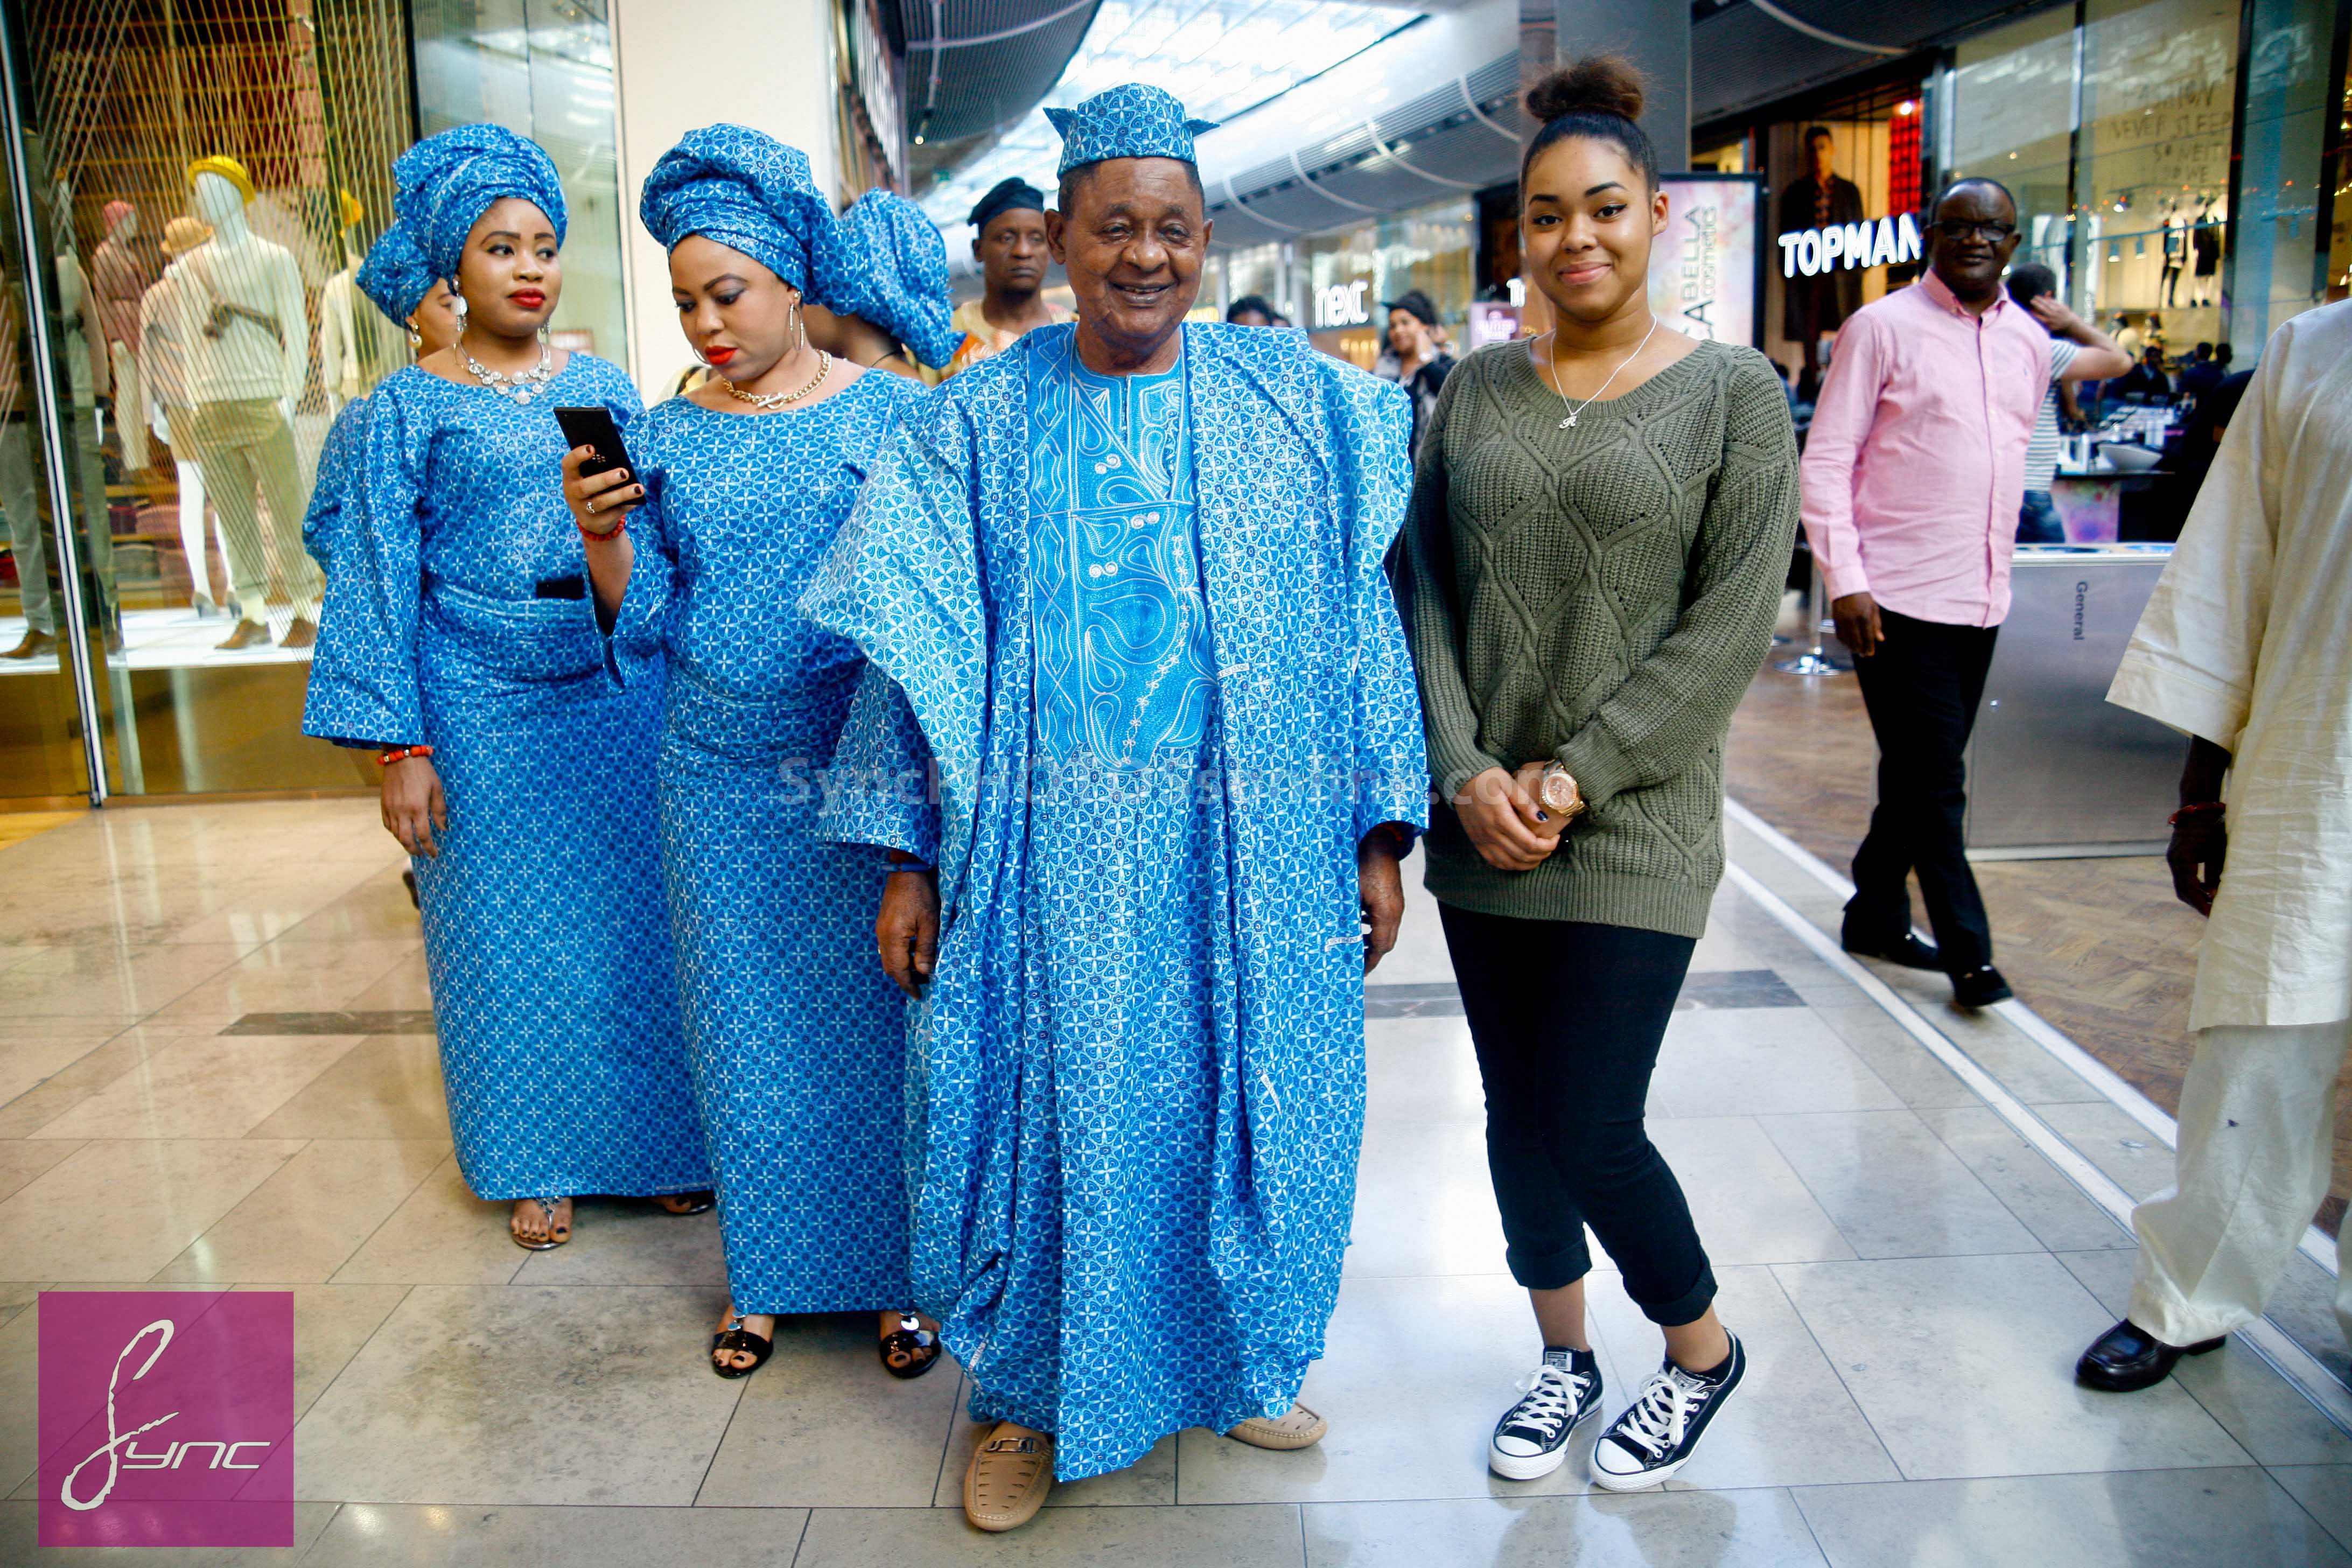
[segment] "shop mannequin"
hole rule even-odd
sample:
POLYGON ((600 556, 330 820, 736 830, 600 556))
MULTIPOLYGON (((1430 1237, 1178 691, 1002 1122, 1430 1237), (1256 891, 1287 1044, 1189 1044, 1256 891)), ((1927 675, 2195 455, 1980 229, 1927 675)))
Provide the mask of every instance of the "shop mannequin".
POLYGON ((2160 287, 2161 303, 2168 310, 2177 305, 2177 285, 2188 261, 2189 241, 2189 220, 2176 206, 2168 207, 2164 222, 2163 245, 2163 266, 2160 287))
POLYGON ((305 648, 314 640, 323 580, 301 544, 300 527, 307 503, 289 420, 307 377, 309 338, 299 272, 290 251, 251 232, 244 210, 255 195, 249 177, 236 161, 218 156, 200 160, 188 170, 195 213, 213 228, 213 237, 174 265, 184 280, 178 294, 194 409, 187 436, 229 542, 229 571, 240 609, 240 623, 220 647, 229 651, 270 642, 267 608, 270 563, 256 509, 257 490, 268 509, 276 559, 294 606, 282 647, 305 648))
POLYGON ((2196 215, 2190 237, 2193 259, 2192 303, 2200 308, 2215 303, 2218 270, 2222 248, 2222 216, 2210 199, 2201 204, 2196 215))
POLYGON ((140 229, 137 211, 128 201, 110 201, 103 211, 108 235, 92 255, 89 269, 95 294, 96 315, 113 385, 116 417, 124 468, 136 470, 147 468, 146 427, 139 414, 143 403, 136 383, 139 303, 152 279, 133 247, 140 229))
POLYGON ((355 279, 362 258, 352 241, 352 232, 364 215, 361 203, 347 191, 339 191, 340 243, 344 266, 324 281, 320 297, 319 349, 321 384, 325 390, 331 415, 365 391, 366 374, 355 279))
POLYGON ((19 416, 30 401, 29 389, 25 385, 17 346, 24 340, 20 294, 14 279, 0 277, 0 511, 5 514, 10 546, 19 582, 20 610, 27 625, 20 641, 0 653, 0 658, 21 660, 55 657, 58 626, 55 595, 49 581, 42 517, 34 480, 33 426, 19 416))
MULTIPOLYGON (((181 538, 191 581, 194 606, 200 618, 214 612, 205 535, 205 499, 202 471, 193 458, 193 395, 189 383, 186 348, 181 340, 193 313, 182 297, 185 285, 177 259, 209 239, 211 231, 194 218, 183 216, 170 220, 161 247, 167 264, 162 278, 146 290, 139 309, 139 380, 145 400, 144 420, 159 439, 170 446, 175 459, 181 538)), ((224 563, 229 559, 226 539, 216 520, 224 563)))
POLYGON ((88 563, 98 591, 103 633, 110 649, 120 646, 119 611, 111 545, 111 521, 102 450, 104 411, 100 404, 110 393, 110 375, 104 338, 100 327, 94 289, 74 247, 73 194, 69 182, 59 180, 54 189, 55 232, 60 247, 55 260, 59 317, 65 329, 69 399, 68 431, 72 447, 74 477, 80 492, 80 522, 88 563))

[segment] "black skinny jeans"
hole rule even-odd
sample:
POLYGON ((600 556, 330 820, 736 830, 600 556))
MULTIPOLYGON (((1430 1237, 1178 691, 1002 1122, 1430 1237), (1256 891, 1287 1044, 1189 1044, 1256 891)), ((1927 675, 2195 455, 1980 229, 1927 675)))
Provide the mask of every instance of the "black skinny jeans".
POLYGON ((1698 1319, 1716 1294, 1716 1282, 1678 1183, 1645 1133, 1643 1111, 1654 1067, 1696 944, 1693 939, 1633 928, 1494 916, 1440 903, 1440 914, 1478 1058, 1486 1094, 1489 1162, 1514 1279, 1529 1289, 1559 1289, 1582 1278, 1592 1267, 1583 1231, 1588 1224, 1621 1270, 1627 1293, 1653 1322, 1674 1327, 1698 1319))

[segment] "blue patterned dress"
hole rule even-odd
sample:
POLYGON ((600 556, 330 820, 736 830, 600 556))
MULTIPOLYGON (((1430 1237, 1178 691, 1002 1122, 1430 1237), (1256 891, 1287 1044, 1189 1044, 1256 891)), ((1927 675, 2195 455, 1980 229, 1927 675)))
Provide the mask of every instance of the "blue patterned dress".
POLYGON ((690 1062, 717 1181, 730 1290, 740 1311, 784 1314, 907 1306, 904 1163, 905 999, 877 962, 872 927, 886 873, 879 850, 825 843, 814 836, 824 775, 866 664, 856 645, 802 619, 795 604, 847 516, 874 450, 901 410, 925 395, 919 383, 869 372, 843 392, 801 411, 753 416, 712 411, 680 396, 659 405, 632 424, 625 439, 649 495, 629 521, 635 563, 614 626, 615 649, 631 668, 667 651, 667 685, 659 769, 659 830, 690 1062))
POLYGON ((1285 1412, 1322 1345, 1348 1231, 1363 1109, 1361 966, 1354 847, 1377 824, 1424 821, 1427 783, 1412 674, 1381 563, 1405 506, 1409 416, 1402 393, 1313 351, 1296 334, 1187 326, 1177 372, 1117 382, 1087 374, 1064 327, 1041 329, 944 384, 887 443, 849 526, 803 608, 859 641, 875 666, 839 753, 846 773, 887 778, 935 756, 942 795, 935 824, 915 820, 886 792, 841 791, 827 830, 921 852, 937 839, 944 926, 938 973, 912 1016, 914 1289, 973 1379, 972 1413, 1055 1432, 1056 1475, 1070 1479, 1129 1466, 1167 1432, 1285 1412), (900 691, 915 722, 887 718, 900 691))
POLYGON ((314 481, 301 530, 305 549, 325 574, 331 574, 333 555, 343 541, 343 524, 348 521, 346 502, 351 501, 365 456, 366 395, 350 401, 337 415, 321 447, 314 481))
POLYGON ((559 465, 568 446, 551 411, 554 404, 604 405, 624 420, 639 411, 633 387, 614 366, 577 353, 530 405, 413 367, 392 375, 369 397, 355 490, 345 499, 305 707, 304 731, 352 745, 432 744, 449 813, 439 858, 414 858, 456 1155, 469 1188, 485 1200, 591 1194, 648 1195, 709 1187, 709 1177, 686 1066, 655 836, 654 772, 660 682, 617 683, 584 586, 584 550, 561 498, 559 465))

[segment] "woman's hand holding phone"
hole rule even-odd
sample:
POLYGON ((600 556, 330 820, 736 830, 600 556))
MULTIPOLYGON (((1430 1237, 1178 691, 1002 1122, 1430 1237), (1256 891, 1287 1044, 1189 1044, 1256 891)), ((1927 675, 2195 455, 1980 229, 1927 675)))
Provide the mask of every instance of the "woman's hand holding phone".
POLYGON ((587 533, 602 536, 613 532, 645 498, 644 489, 630 470, 623 467, 583 475, 583 465, 595 461, 598 452, 594 447, 582 446, 571 449, 562 459, 563 496, 578 527, 587 533))

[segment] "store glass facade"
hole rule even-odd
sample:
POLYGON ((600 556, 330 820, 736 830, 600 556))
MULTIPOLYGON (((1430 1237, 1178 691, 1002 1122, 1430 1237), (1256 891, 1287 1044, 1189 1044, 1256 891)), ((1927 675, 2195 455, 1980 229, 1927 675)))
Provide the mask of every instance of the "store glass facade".
POLYGON ((343 405, 409 360, 407 341, 354 288, 355 267, 390 214, 390 162, 422 132, 488 118, 538 138, 562 169, 572 209, 559 332, 565 344, 618 355, 624 346, 610 43, 600 4, 566 0, 0 0, 6 83, 5 230, 0 236, 0 502, 8 524, 0 617, 0 801, 348 788, 363 777, 348 753, 299 735, 299 718, 322 582, 299 534, 327 426, 343 405))

